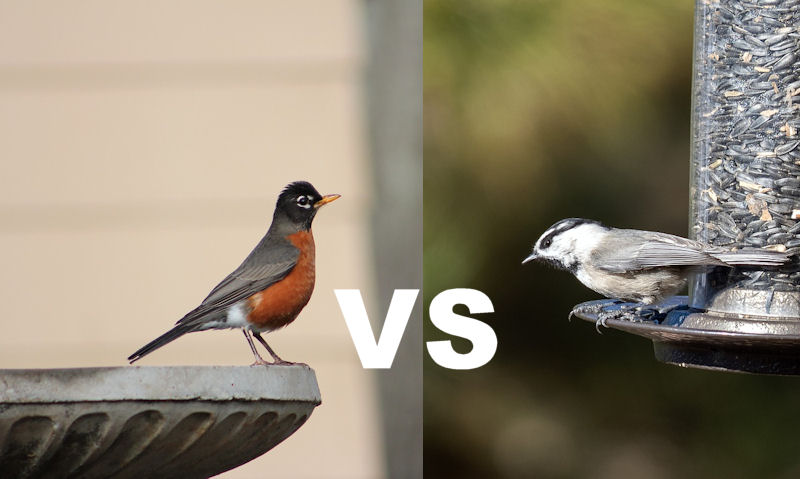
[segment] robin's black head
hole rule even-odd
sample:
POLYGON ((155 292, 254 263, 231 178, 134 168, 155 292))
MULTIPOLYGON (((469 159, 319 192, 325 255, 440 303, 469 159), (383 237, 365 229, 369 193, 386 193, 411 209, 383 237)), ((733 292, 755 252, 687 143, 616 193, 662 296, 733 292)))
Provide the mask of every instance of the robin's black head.
POLYGON ((340 197, 340 195, 336 194, 322 196, 311 184, 305 181, 297 181, 286 186, 280 194, 278 198, 273 219, 273 225, 292 226, 297 230, 310 229, 314 217, 320 207, 340 197))

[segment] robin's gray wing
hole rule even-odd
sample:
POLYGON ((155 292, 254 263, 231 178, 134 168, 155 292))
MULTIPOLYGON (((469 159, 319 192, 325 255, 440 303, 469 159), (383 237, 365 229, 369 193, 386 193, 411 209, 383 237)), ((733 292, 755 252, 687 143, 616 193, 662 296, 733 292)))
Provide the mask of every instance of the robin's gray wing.
POLYGON ((275 237, 268 233, 238 268, 217 285, 200 305, 180 319, 172 329, 150 342, 127 358, 131 363, 185 334, 205 328, 209 322, 225 321, 226 308, 264 289, 286 277, 296 265, 300 251, 284 237, 275 237))
POLYGON ((144 346, 127 358, 132 363, 151 352, 185 334, 203 328, 207 319, 220 320, 225 308, 263 289, 285 277, 296 264, 299 251, 287 241, 274 243, 269 237, 265 237, 243 264, 216 286, 202 304, 179 320, 173 328, 144 346))
POLYGON ((287 241, 281 242, 272 242, 266 237, 239 267, 225 278, 215 287, 198 307, 188 313, 176 323, 180 324, 200 319, 233 305, 237 302, 265 289, 269 286, 286 277, 296 265, 299 254, 299 250, 287 241))
POLYGON ((708 246, 699 242, 676 236, 663 233, 645 232, 634 230, 619 230, 607 236, 602 246, 596 249, 593 255, 593 262, 598 268, 613 273, 621 273, 659 267, 680 266, 725 265, 725 263, 709 253, 721 253, 725 250, 708 246))

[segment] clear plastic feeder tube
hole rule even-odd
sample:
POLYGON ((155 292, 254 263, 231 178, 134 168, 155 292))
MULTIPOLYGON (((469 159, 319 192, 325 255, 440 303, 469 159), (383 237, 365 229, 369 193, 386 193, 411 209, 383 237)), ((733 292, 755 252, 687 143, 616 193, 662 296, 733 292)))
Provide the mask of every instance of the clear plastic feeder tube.
MULTIPOLYGON (((697 0, 695 14, 694 67, 693 78, 690 234, 697 240, 730 249, 766 248, 800 254, 800 115, 800 0, 768 0, 752 1, 730 0, 697 0)), ((716 268, 695 276, 690 293, 690 305, 720 313, 764 317, 800 318, 800 272, 789 268, 767 270, 716 268)))

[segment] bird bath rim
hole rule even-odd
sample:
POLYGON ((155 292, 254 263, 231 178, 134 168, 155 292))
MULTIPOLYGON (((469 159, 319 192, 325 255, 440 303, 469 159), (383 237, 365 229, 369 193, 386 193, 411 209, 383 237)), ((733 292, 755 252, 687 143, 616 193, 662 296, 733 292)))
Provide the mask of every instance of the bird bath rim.
POLYGON ((37 369, 0 369, 0 402, 13 403, 105 401, 146 401, 205 400, 216 401, 239 400, 248 401, 269 400, 313 402, 316 406, 322 402, 314 370, 303 364, 273 366, 137 366, 37 369))

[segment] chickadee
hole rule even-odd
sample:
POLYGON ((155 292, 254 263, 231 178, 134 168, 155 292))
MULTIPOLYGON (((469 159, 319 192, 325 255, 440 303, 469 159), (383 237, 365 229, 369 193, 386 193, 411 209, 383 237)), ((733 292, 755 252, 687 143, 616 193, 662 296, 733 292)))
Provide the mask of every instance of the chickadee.
POLYGON ((536 242, 531 255, 524 259, 523 264, 535 259, 547 262, 558 268, 570 271, 587 287, 607 297, 645 304, 652 304, 676 293, 684 286, 692 269, 704 266, 780 266, 790 259, 786 253, 771 250, 747 249, 732 251, 664 233, 608 227, 596 221, 577 218, 568 218, 555 223, 536 242))

